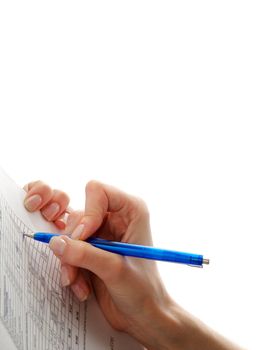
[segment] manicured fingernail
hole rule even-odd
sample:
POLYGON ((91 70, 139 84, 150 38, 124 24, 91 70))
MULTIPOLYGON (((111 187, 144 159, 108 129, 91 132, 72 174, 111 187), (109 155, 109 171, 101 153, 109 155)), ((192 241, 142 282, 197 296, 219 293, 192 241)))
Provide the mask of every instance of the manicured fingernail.
POLYGON ((42 200, 41 196, 37 194, 34 195, 28 198, 24 201, 24 204, 27 210, 32 211, 36 210, 40 204, 41 204, 42 200))
POLYGON ((71 238, 75 239, 79 239, 84 229, 84 224, 80 224, 80 226, 79 224, 73 232, 71 236, 71 238))
POLYGON ((62 215, 59 219, 61 221, 66 225, 68 220, 69 215, 70 214, 66 212, 63 214, 62 215))
POLYGON ((60 210, 60 205, 57 203, 54 202, 49 205, 49 206, 42 210, 42 215, 49 221, 53 219, 60 210))
POLYGON ((77 284, 75 284, 71 286, 71 288, 74 293, 79 300, 80 301, 82 302, 86 300, 87 299, 89 294, 87 290, 86 291, 84 287, 83 289, 80 285, 77 284))
POLYGON ((67 267, 66 266, 62 266, 61 271, 61 283, 63 287, 65 287, 69 285, 70 283, 70 281, 67 267))
POLYGON ((70 215, 69 214, 67 220, 66 224, 65 233, 66 234, 70 235, 72 232, 72 230, 74 226, 74 220, 72 220, 72 216, 70 215))
POLYGON ((49 246, 54 253, 54 254, 58 256, 62 256, 66 247, 67 243, 66 242, 63 238, 55 236, 56 237, 51 238, 49 245, 49 246))
POLYGON ((58 227, 59 228, 62 230, 64 230, 66 228, 67 220, 69 214, 67 213, 65 213, 55 221, 55 223, 58 227))

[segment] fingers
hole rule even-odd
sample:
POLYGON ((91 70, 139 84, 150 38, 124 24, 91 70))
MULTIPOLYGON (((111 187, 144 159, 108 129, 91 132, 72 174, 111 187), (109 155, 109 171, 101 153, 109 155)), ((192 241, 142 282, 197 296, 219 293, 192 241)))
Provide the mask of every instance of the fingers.
POLYGON ((36 211, 34 210, 39 210, 49 202, 52 196, 53 192, 51 188, 46 184, 41 181, 38 181, 27 184, 24 188, 27 192, 24 202, 24 204, 27 210, 31 212, 36 211))
POLYGON ((62 263, 87 269, 95 274, 106 283, 113 283, 120 278, 121 278, 124 266, 124 259, 120 255, 108 252, 94 247, 90 244, 79 240, 75 240, 71 239, 66 236, 56 236, 51 239, 49 246, 56 256, 60 258, 62 263))
POLYGON ((68 235, 72 233, 79 223, 84 215, 84 212, 82 211, 73 211, 71 212, 70 212, 68 217, 67 220, 65 231, 65 235, 66 233, 68 235))
POLYGON ((61 268, 61 283, 63 287, 66 287, 71 286, 71 288, 74 293, 79 300, 79 301, 83 301, 86 300, 91 292, 91 287, 90 282, 87 281, 87 276, 84 276, 84 272, 83 270, 79 271, 77 267, 71 266, 72 265, 63 264, 61 268))
MULTIPOLYGON (((107 212, 118 212, 123 210, 125 212, 130 212, 129 208, 133 208, 135 205, 135 198, 111 186, 103 184, 99 182, 95 181, 90 181, 86 186, 86 191, 85 214, 81 221, 72 234, 72 238, 77 239, 81 239, 83 240, 94 233, 100 227, 107 212)), ((129 216, 127 218, 129 221, 129 216)))
POLYGON ((54 221, 57 226, 61 229, 65 229, 65 222, 67 219, 67 214, 72 210, 68 208, 69 201, 69 197, 65 192, 58 190, 53 190, 46 184, 41 181, 37 181, 30 183, 23 187, 27 192, 24 202, 25 208, 31 212, 38 210, 40 210, 45 219, 49 221, 54 221))
POLYGON ((66 228, 67 222, 69 215, 69 214, 71 210, 70 208, 67 208, 64 213, 59 216, 54 222, 54 223, 59 229, 64 230, 66 228))
POLYGON ((90 294, 91 292, 91 288, 90 283, 88 283, 85 276, 84 275, 83 271, 81 270, 77 276, 76 280, 75 281, 71 286, 72 291, 73 291, 76 296, 81 302, 86 300, 90 294))
MULTIPOLYGON (((71 289, 78 299, 80 301, 85 301, 88 297, 92 290, 90 283, 87 282, 87 278, 84 275, 84 271, 79 269, 77 266, 73 266, 66 263, 62 264, 61 273, 61 280, 62 286, 66 287, 67 286, 71 286, 71 289)), ((74 211, 69 214, 67 221, 67 224, 65 230, 65 234, 70 234, 71 232, 81 219, 83 215, 83 211, 74 211)))
POLYGON ((39 210, 41 210, 41 214, 45 217, 46 220, 51 221, 55 221, 57 217, 58 217, 65 211, 68 206, 69 202, 69 198, 67 194, 65 192, 58 190, 53 190, 53 192, 50 199, 48 203, 39 210))
POLYGON ((77 277, 78 273, 78 269, 77 267, 66 264, 62 264, 61 267, 61 283, 63 287, 66 287, 74 283, 77 277))

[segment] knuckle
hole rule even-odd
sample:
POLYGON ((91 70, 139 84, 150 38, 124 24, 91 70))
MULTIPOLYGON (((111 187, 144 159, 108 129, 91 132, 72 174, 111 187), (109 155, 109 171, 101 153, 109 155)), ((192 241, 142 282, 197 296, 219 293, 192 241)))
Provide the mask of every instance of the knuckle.
POLYGON ((47 184, 45 182, 41 180, 38 180, 31 183, 32 186, 39 186, 41 187, 47 184))
POLYGON ((42 191, 47 194, 52 194, 53 191, 52 190, 50 186, 45 183, 41 182, 39 185, 41 191, 42 191))
POLYGON ((27 188, 28 196, 32 196, 31 195, 36 193, 39 194, 44 198, 45 198, 47 202, 52 196, 53 195, 53 191, 49 185, 40 180, 36 180, 38 181, 31 182, 26 185, 25 188, 27 188))
POLYGON ((148 218, 149 216, 149 211, 148 207, 146 203, 142 198, 138 197, 136 197, 136 206, 139 213, 142 217, 148 218))
POLYGON ((66 192, 58 190, 54 190, 55 199, 59 201, 64 202, 66 206, 67 206, 70 200, 70 199, 66 192))
POLYGON ((30 182, 28 185, 29 187, 33 187, 38 185, 43 184, 43 181, 39 180, 37 180, 30 182))
POLYGON ((27 191, 27 192, 35 190, 35 189, 40 187, 38 186, 43 183, 41 180, 34 180, 36 181, 32 181, 26 184, 24 187, 27 191))

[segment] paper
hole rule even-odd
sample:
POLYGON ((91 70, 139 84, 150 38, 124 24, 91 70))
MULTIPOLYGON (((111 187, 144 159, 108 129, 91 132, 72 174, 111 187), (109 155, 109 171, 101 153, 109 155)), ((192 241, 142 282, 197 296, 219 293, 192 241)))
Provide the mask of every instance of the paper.
POLYGON ((0 347, 6 349, 35 350, 65 350, 110 349, 121 350, 125 349, 138 350, 143 348, 127 335, 113 330, 105 320, 93 296, 88 302, 81 303, 75 298, 69 288, 62 288, 60 282, 60 265, 59 261, 45 244, 23 237, 23 233, 40 231, 57 232, 56 227, 45 221, 39 213, 28 213, 23 206, 24 191, 17 186, 0 168, 0 319, 0 347))

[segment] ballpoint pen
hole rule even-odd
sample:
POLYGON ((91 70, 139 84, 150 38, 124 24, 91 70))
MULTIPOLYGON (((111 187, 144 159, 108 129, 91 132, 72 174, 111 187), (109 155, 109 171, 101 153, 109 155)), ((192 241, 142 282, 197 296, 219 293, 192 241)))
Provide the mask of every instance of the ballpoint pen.
MULTIPOLYGON (((89 243, 96 247, 110 252, 115 253, 126 256, 130 256, 140 258, 164 261, 173 262, 194 266, 201 267, 205 264, 209 264, 209 259, 203 258, 203 255, 194 254, 177 251, 162 249, 153 247, 127 243, 111 241, 99 238, 92 238, 92 237, 85 240, 85 242, 89 243)), ((24 233, 24 236, 29 237, 37 241, 45 243, 49 243, 52 237, 57 236, 61 236, 60 234, 41 232, 31 233, 33 234, 24 233)))

